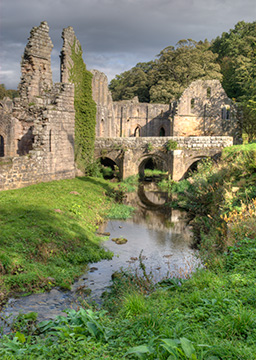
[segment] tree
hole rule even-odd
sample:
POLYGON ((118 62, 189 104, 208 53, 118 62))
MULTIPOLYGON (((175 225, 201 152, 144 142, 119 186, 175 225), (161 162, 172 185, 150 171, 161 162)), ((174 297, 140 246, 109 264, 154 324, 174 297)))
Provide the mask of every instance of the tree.
POLYGON ((4 97, 8 97, 12 99, 18 96, 19 94, 17 90, 8 90, 6 89, 4 84, 0 84, 0 99, 1 101, 4 97))
POLYGON ((152 69, 153 63, 152 61, 148 63, 139 63, 131 69, 121 74, 116 76, 115 79, 111 80, 109 87, 112 93, 113 100, 115 101, 124 100, 128 100, 138 96, 140 102, 149 102, 149 81, 148 72, 152 69))
POLYGON ((214 41, 211 48, 214 53, 218 54, 218 61, 220 65, 223 76, 223 86, 226 91, 228 96, 237 100, 238 101, 245 101, 251 99, 256 99, 256 22, 248 23, 241 21, 236 24, 234 29, 230 29, 229 33, 224 32, 221 37, 217 37, 214 41))
POLYGON ((238 106, 238 117, 240 121, 243 132, 247 135, 248 139, 248 142, 250 142, 255 139, 256 139, 256 101, 250 100, 247 102, 239 103, 238 106))
POLYGON ((121 100, 130 99, 138 95, 140 102, 163 103, 168 103, 173 100, 178 99, 187 86, 188 87, 192 81, 199 79, 222 79, 219 65, 216 61, 218 55, 213 53, 210 49, 210 45, 207 40, 198 42, 189 39, 179 41, 176 47, 169 46, 161 51, 156 60, 145 63, 140 63, 130 70, 118 75, 110 83, 110 88, 114 100, 121 100))
POLYGON ((180 40, 177 44, 176 48, 170 46, 161 51, 159 55, 153 70, 158 74, 158 81, 150 88, 150 102, 162 102, 166 103, 172 100, 178 99, 182 93, 194 80, 201 79, 217 79, 221 80, 222 76, 220 72, 220 66, 216 63, 217 56, 210 49, 210 45, 207 40, 198 42, 189 39, 187 40, 180 40))

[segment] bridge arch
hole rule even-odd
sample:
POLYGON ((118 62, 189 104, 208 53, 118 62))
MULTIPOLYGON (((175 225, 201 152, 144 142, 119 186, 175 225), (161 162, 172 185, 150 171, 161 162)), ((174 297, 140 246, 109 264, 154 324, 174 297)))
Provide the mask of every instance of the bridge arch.
POLYGON ((98 160, 102 166, 101 171, 105 179, 111 179, 115 177, 116 175, 118 178, 119 174, 119 168, 120 168, 115 160, 114 160, 109 157, 99 157, 98 160))
POLYGON ((140 177, 144 177, 145 171, 145 169, 158 170, 164 171, 167 172, 168 170, 168 165, 166 160, 162 157, 156 154, 149 154, 139 159, 138 164, 138 172, 140 177))
POLYGON ((198 165, 203 161, 207 159, 213 159, 214 161, 214 157, 202 155, 194 158, 190 159, 190 161, 186 163, 186 169, 182 178, 183 179, 185 179, 189 177, 191 173, 196 172, 198 169, 198 165))

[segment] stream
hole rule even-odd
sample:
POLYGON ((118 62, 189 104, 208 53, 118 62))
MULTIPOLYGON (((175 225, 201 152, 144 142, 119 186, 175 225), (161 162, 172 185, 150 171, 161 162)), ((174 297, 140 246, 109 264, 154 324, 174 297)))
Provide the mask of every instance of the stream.
POLYGON ((67 308, 78 308, 81 297, 87 302, 95 302, 101 305, 101 296, 103 292, 108 290, 112 280, 112 274, 122 268, 132 271, 139 270, 139 258, 140 254, 147 273, 151 273, 155 282, 167 277, 186 277, 199 266, 199 261, 194 251, 190 246, 192 238, 190 229, 186 224, 184 214, 177 210, 173 210, 165 206, 168 194, 158 191, 153 183, 140 185, 137 193, 127 194, 126 203, 137 208, 132 218, 125 221, 117 220, 108 221, 97 230, 99 234, 109 233, 108 240, 103 242, 103 246, 114 253, 112 260, 104 260, 89 265, 86 271, 72 286, 71 291, 63 291, 55 287, 49 292, 17 298, 10 298, 1 314, 7 323, 20 313, 37 312, 39 321, 53 319, 58 315, 64 315, 63 310, 67 308), (128 240, 125 244, 118 244, 111 239, 120 237, 128 240))

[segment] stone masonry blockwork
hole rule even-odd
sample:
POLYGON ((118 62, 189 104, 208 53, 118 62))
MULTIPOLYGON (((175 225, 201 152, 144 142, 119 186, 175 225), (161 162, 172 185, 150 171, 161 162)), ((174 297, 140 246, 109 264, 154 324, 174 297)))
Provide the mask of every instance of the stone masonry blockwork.
MULTIPOLYGON (((49 28, 46 22, 42 22, 40 26, 32 29, 29 40, 24 52, 21 65, 22 75, 19 87, 20 98, 12 100, 5 98, 0 104, 0 134, 3 145, 0 161, 0 190, 18 188, 38 182, 48 181, 75 177, 74 150, 75 119, 74 102, 74 86, 67 82, 52 84, 51 59, 52 42, 49 36, 49 28)), ((61 53, 65 58, 65 48, 61 53)), ((64 34, 64 42, 66 41, 64 34)))

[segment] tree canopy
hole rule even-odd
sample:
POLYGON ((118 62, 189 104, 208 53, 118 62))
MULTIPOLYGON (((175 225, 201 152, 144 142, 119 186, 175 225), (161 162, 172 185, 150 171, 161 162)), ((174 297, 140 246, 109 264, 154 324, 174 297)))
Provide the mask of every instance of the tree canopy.
POLYGON ((211 51, 209 41, 199 42, 189 39, 179 41, 176 47, 169 46, 161 51, 156 60, 145 63, 139 63, 131 69, 117 76, 110 83, 109 87, 112 92, 114 101, 131 99, 135 96, 138 96, 141 102, 162 103, 167 103, 178 98, 189 84, 193 81, 199 79, 217 79, 221 80, 222 76, 220 72, 220 67, 216 60, 218 56, 211 51))
POLYGON ((256 100, 256 22, 248 23, 241 21, 236 24, 235 27, 228 32, 224 32, 221 37, 217 37, 213 42, 211 50, 218 55, 218 61, 221 67, 221 71, 223 75, 223 86, 229 97, 236 99, 238 101, 256 100))
POLYGON ((256 22, 249 23, 240 20, 230 32, 225 32, 210 43, 206 40, 197 42, 191 39, 181 40, 175 46, 169 46, 162 50, 155 60, 145 63, 139 63, 130 70, 124 72, 111 81, 109 87, 115 101, 120 100, 126 100, 137 96, 141 102, 166 103, 175 99, 178 99, 186 87, 193 81, 199 79, 218 79, 220 80, 228 96, 240 102, 243 101, 256 100, 256 22))

